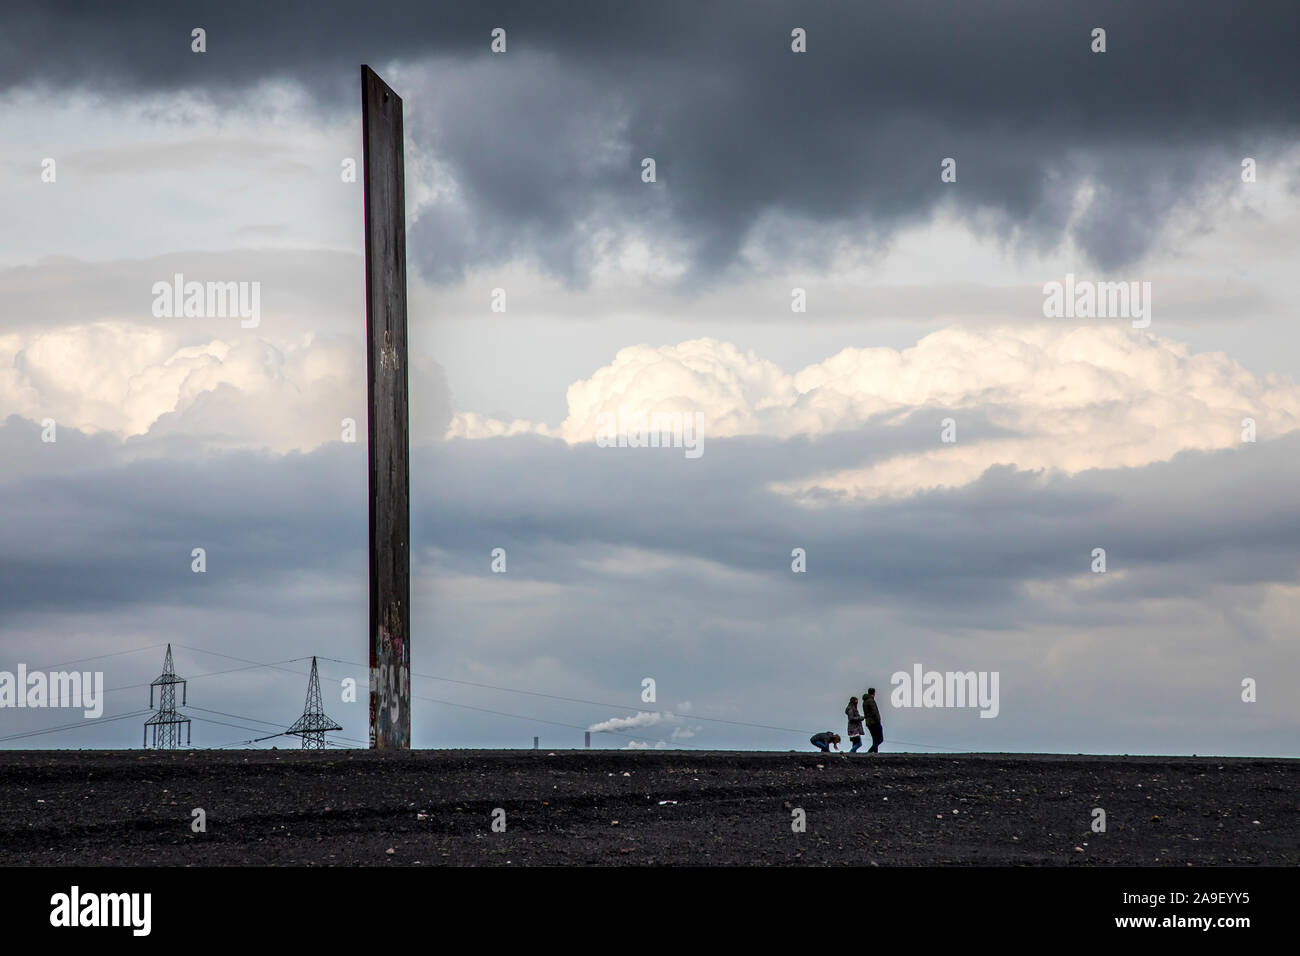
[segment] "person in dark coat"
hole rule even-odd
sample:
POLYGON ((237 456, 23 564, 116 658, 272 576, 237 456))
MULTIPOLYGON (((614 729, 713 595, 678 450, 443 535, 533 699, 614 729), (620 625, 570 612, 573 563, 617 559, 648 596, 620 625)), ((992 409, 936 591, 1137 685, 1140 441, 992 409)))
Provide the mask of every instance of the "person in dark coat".
POLYGON ((810 739, 811 743, 823 752, 829 752, 833 745, 837 751, 841 739, 839 735, 829 731, 825 731, 814 735, 810 739))
POLYGON ((879 753, 878 747, 884 740, 880 710, 875 699, 875 688, 869 688, 863 699, 863 709, 866 726, 871 735, 873 743, 867 753, 879 753))
POLYGON ((863 729, 863 720, 858 708, 858 697, 852 697, 844 711, 848 720, 847 733, 853 746, 849 752, 855 752, 861 749, 863 729))

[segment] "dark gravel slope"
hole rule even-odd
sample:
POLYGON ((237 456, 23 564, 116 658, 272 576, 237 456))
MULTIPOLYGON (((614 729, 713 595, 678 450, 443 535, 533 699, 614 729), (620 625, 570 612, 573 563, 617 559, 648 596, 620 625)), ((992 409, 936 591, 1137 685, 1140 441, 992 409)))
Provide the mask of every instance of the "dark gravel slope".
POLYGON ((1300 761, 1275 759, 884 754, 879 756, 687 751, 420 751, 407 753, 258 751, 107 752, 103 751, 0 751, 0 863, 38 865, 612 864, 617 865, 823 864, 1146 865, 1300 865, 1300 761), (206 811, 207 833, 191 832, 192 809, 206 811), (1106 811, 1106 833, 1091 832, 1094 807, 1106 811), (791 832, 794 809, 806 814, 806 833, 791 832), (505 810, 505 833, 491 828, 495 808, 505 810))

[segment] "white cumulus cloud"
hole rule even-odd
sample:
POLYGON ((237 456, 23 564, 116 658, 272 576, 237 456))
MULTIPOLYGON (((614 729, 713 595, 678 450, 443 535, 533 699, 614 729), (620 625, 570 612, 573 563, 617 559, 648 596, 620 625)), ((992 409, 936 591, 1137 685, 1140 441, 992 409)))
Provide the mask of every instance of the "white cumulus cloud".
POLYGON ((630 413, 700 413, 705 438, 823 436, 861 426, 870 420, 897 423, 921 408, 936 411, 933 449, 901 453, 867 465, 775 483, 772 490, 804 500, 906 496, 928 489, 969 484, 995 464, 1073 474, 1092 468, 1136 467, 1171 458, 1180 451, 1221 449, 1242 445, 1243 418, 1253 419, 1261 439, 1279 436, 1300 426, 1300 388, 1282 376, 1254 376, 1222 352, 1192 353, 1185 344, 1115 325, 1068 326, 1043 323, 1003 328, 952 327, 925 336, 912 348, 850 348, 790 375, 772 362, 725 342, 704 338, 656 348, 645 344, 621 349, 610 364, 568 388, 568 416, 556 430, 518 420, 507 424, 460 414, 450 434, 471 438, 531 432, 554 435, 571 444, 596 440, 601 419, 612 421, 623 407, 630 413), (981 438, 962 426, 983 419, 1013 436, 981 438), (941 420, 954 419, 956 442, 941 442, 941 420))
MULTIPOLYGON (((89 433, 106 432, 125 438, 178 434, 207 447, 262 447, 278 452, 305 450, 342 439, 344 419, 355 422, 355 440, 364 445, 367 420, 364 350, 359 342, 346 336, 294 335, 275 339, 247 334, 186 340, 180 333, 127 321, 109 320, 0 334, 0 421, 12 413, 38 422, 52 417, 58 425, 89 433)), ((426 406, 417 407, 425 427, 440 436, 450 415, 439 389, 444 382, 440 368, 413 354, 412 377, 419 377, 426 406)))

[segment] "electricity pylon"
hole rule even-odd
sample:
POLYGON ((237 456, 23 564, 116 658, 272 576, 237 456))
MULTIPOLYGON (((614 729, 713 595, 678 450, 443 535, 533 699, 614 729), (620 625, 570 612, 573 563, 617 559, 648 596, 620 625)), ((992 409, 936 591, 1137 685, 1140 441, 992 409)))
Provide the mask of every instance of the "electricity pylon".
POLYGON ((341 726, 336 724, 324 713, 318 674, 316 657, 313 656, 306 702, 304 713, 285 733, 301 736, 303 749, 325 749, 324 732, 342 730, 341 726))
POLYGON ((190 719, 176 711, 175 684, 182 685, 182 704, 186 704, 187 682, 175 674, 171 647, 168 643, 162 674, 150 684, 150 707, 152 708, 155 687, 160 689, 158 710, 145 722, 143 746, 147 741, 149 728, 153 728, 153 747, 160 749, 176 749, 180 747, 180 724, 186 725, 186 747, 190 744, 190 719))

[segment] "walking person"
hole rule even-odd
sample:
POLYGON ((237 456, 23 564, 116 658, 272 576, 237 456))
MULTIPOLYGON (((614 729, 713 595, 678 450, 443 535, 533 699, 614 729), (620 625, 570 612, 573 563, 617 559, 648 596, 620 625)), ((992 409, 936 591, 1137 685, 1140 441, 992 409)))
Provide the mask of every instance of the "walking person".
POLYGON ((873 742, 867 753, 879 753, 879 746, 884 740, 880 710, 875 699, 875 688, 869 688, 863 699, 863 710, 866 727, 871 735, 873 742))
POLYGON ((841 740, 840 736, 830 731, 825 731, 814 735, 810 739, 811 743, 823 752, 830 752, 832 745, 838 751, 838 745, 841 740))
POLYGON ((863 719, 858 709, 858 698, 853 696, 844 710, 848 720, 847 733, 852 744, 851 753, 856 752, 862 747, 863 719))

